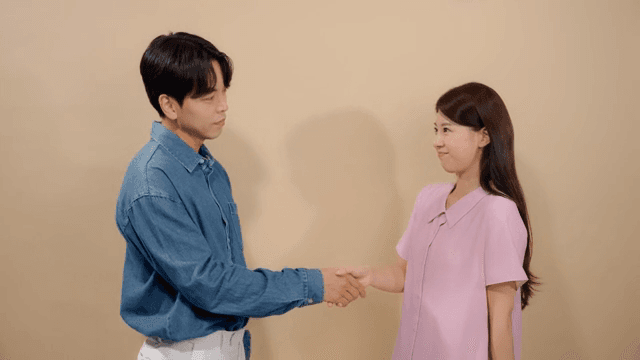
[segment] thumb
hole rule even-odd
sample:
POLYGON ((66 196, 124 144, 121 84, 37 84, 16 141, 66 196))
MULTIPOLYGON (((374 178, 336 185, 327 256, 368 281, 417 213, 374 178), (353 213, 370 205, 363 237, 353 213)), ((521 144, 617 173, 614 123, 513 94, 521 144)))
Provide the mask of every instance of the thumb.
POLYGON ((356 278, 359 278, 365 276, 368 272, 368 268, 361 266, 357 266, 359 267, 350 267, 344 268, 345 273, 349 273, 356 278))
POLYGON ((345 268, 341 268, 337 270, 335 274, 338 275, 344 275, 348 272, 347 271, 345 268))

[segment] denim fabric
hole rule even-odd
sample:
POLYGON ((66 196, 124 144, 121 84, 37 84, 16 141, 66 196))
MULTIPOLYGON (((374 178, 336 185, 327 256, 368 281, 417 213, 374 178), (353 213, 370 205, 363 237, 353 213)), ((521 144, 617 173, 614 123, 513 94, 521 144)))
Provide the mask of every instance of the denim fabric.
MULTIPOLYGON (((322 302, 324 293, 322 275, 319 269, 287 268, 277 272, 261 268, 250 270, 246 266, 237 206, 232 196, 230 180, 225 170, 204 145, 196 152, 175 134, 158 122, 152 124, 151 139, 133 158, 126 172, 117 202, 115 218, 119 230, 126 241, 126 248, 121 299, 121 316, 128 325, 142 334, 172 341, 176 341, 205 336, 217 330, 234 331, 245 327, 249 318, 282 314, 294 308, 322 302)), ((247 332, 245 345, 248 355, 250 338, 247 332)))
POLYGON ((245 350, 246 359, 248 360, 250 359, 251 349, 251 335, 249 330, 245 330, 244 339, 243 337, 243 342, 245 350))

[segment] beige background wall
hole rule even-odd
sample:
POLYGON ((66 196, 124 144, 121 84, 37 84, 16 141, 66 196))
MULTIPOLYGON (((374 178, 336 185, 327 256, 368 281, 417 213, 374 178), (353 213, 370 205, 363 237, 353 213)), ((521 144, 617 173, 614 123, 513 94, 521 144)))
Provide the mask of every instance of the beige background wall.
MULTIPOLYGON (((229 92, 228 122, 221 138, 205 143, 230 172, 243 228, 247 261, 250 268, 315 267, 385 263, 394 260, 394 246, 405 228, 417 193, 425 184, 455 179, 442 170, 432 148, 435 100, 447 89, 472 80, 492 86, 505 100, 515 126, 517 167, 526 194, 534 232, 533 270, 545 283, 524 314, 523 359, 640 359, 640 337, 638 236, 639 164, 640 8, 639 1, 492 1, 488 0, 388 1, 88 1, 4 1, 0 18, 0 88, 2 177, 0 274, 3 280, 0 301, 0 359, 135 359, 143 338, 118 317, 125 244, 114 223, 115 203, 128 162, 149 139, 151 123, 157 116, 146 98, 138 67, 143 50, 155 36, 170 31, 190 31, 209 39, 232 58, 237 69, 229 92)), ((370 289, 367 298, 342 309, 328 309, 324 304, 250 322, 255 359, 390 359, 400 318, 401 296, 370 289)))

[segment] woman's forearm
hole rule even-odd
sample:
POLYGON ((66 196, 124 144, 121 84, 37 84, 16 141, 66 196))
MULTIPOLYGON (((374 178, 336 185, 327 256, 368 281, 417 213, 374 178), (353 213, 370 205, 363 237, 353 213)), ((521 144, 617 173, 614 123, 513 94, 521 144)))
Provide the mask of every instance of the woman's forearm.
POLYGON ((371 268, 372 274, 371 286, 380 290, 395 293, 400 293, 404 291, 405 273, 401 268, 395 264, 390 265, 384 265, 371 268))
POLYGON ((494 360, 514 360, 513 339, 511 321, 510 317, 498 320, 491 318, 489 326, 490 330, 489 339, 490 355, 489 359, 494 360))

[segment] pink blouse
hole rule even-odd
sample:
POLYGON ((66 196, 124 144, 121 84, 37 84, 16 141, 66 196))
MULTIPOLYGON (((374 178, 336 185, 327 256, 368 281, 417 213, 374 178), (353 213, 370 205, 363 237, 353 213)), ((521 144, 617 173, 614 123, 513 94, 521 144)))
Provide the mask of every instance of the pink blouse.
POLYGON ((393 355, 394 360, 448 359, 452 360, 471 359, 488 360, 488 316, 486 286, 516 280, 517 288, 512 315, 512 325, 515 359, 520 359, 521 345, 521 315, 520 286, 528 280, 523 268, 523 263, 527 240, 527 232, 515 203, 507 198, 488 194, 480 186, 445 210, 446 199, 454 186, 453 182, 427 185, 418 196, 407 228, 396 249, 400 256, 408 261, 403 298, 402 315, 393 355))

